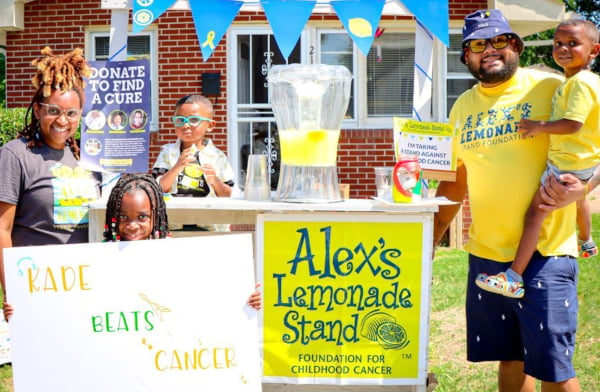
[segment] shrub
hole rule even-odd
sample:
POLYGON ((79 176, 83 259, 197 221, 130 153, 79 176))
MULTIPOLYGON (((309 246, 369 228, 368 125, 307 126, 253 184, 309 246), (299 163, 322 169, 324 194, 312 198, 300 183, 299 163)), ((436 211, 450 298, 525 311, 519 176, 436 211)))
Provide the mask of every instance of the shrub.
POLYGON ((23 129, 24 125, 24 119, 26 111, 26 108, 16 108, 8 109, 0 108, 0 147, 9 141, 14 139, 18 132, 23 129))

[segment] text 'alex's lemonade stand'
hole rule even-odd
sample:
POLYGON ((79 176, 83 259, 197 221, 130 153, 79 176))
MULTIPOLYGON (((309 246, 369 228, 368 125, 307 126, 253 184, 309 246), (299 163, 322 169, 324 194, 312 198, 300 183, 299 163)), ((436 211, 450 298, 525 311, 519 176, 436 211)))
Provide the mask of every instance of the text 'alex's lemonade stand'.
POLYGON ((281 167, 279 180, 275 197, 276 201, 319 203, 341 201, 338 184, 336 163, 338 142, 341 124, 348 106, 352 76, 346 67, 337 65, 311 64, 274 65, 269 72, 269 87, 270 99, 279 129, 281 152, 281 167))

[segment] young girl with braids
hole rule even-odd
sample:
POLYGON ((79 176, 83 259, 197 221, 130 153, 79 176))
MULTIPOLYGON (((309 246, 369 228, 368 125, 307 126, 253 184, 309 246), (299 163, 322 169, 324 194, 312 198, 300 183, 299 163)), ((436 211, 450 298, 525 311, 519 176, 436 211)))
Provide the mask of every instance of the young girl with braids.
POLYGON ((166 212, 166 207, 160 187, 151 175, 143 174, 125 175, 121 176, 112 190, 107 202, 104 238, 104 242, 117 241, 130 241, 163 238, 170 236, 168 229, 168 220, 166 212))
MULTIPOLYGON (((130 241, 156 239, 170 237, 168 229, 168 221, 162 189, 150 174, 140 174, 130 175, 126 174, 121 176, 112 190, 107 203, 104 238, 104 242, 121 241, 130 241)), ((258 311, 262 306, 262 297, 257 284, 256 291, 251 294, 247 303, 258 311)))
MULTIPOLYGON (((32 62, 38 69, 32 80, 35 91, 25 117, 25 126, 15 140, 9 142, 0 149, 0 165, 2 172, 0 179, 0 245, 2 249, 17 246, 81 243, 88 241, 88 202, 99 198, 101 175, 87 170, 79 166, 79 147, 74 137, 80 122, 84 98, 84 76, 89 76, 90 70, 86 63, 81 48, 63 55, 54 55, 51 49, 47 47, 41 51, 42 57, 32 62)), ((2 251, 0 248, 0 281, 5 291, 5 281, 2 251)))

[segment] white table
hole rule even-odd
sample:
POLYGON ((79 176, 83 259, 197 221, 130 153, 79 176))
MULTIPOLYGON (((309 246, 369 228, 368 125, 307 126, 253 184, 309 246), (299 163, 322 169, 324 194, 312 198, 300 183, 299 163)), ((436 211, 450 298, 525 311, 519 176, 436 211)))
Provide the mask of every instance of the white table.
MULTIPOLYGON (((232 198, 210 198, 172 197, 167 200, 167 210, 169 223, 174 225, 189 224, 256 224, 256 215, 269 212, 283 213, 312 212, 333 212, 337 213, 368 212, 403 214, 428 213, 433 213, 437 211, 439 205, 448 204, 448 202, 435 199, 425 199, 418 203, 402 204, 389 204, 363 199, 348 199, 340 202, 316 204, 306 203, 272 202, 255 202, 232 198)), ((97 242, 102 241, 104 228, 106 208, 106 199, 100 199, 90 204, 89 221, 89 242, 97 242)))

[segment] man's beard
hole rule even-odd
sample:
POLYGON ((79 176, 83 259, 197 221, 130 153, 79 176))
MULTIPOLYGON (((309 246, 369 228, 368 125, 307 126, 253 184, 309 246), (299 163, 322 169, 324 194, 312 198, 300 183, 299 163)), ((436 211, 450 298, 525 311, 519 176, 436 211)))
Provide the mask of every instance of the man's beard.
POLYGON ((473 76, 481 82, 488 84, 495 84, 503 82, 507 80, 514 75, 518 67, 518 56, 503 56, 504 64, 500 69, 488 70, 484 69, 481 64, 478 69, 474 65, 468 64, 468 69, 473 76))

